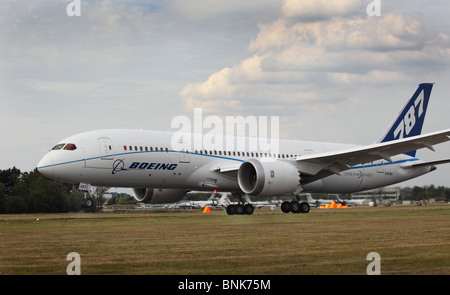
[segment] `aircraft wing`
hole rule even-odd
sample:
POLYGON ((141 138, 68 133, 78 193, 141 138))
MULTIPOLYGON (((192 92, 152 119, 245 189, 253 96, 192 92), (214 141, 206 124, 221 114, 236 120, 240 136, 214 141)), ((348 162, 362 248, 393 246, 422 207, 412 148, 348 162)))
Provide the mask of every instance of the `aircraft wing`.
POLYGON ((450 129, 406 138, 359 147, 338 151, 300 156, 296 158, 296 165, 300 173, 311 176, 316 175, 322 171, 330 173, 338 174, 342 171, 349 169, 352 166, 382 159, 392 162, 391 157, 395 155, 406 153, 415 150, 423 148, 428 148, 434 151, 433 146, 450 140, 450 129))

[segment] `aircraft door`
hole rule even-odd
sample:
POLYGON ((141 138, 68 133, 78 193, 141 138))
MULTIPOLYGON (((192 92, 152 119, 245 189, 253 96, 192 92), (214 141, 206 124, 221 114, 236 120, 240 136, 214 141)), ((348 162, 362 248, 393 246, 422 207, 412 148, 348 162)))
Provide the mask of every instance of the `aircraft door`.
MULTIPOLYGON (((97 140, 98 153, 86 155, 85 164, 85 168, 93 168, 112 169, 114 160, 113 147, 113 143, 111 139, 107 137, 99 137, 97 140)), ((92 150, 96 150, 95 149, 94 145, 92 150)))
POLYGON ((113 148, 112 141, 110 138, 106 137, 100 137, 99 139, 98 137, 99 150, 101 155, 101 159, 104 160, 112 160, 114 159, 113 154, 113 148))
POLYGON ((190 159, 189 148, 189 144, 185 142, 180 142, 181 151, 179 153, 179 162, 182 163, 190 163, 190 159))

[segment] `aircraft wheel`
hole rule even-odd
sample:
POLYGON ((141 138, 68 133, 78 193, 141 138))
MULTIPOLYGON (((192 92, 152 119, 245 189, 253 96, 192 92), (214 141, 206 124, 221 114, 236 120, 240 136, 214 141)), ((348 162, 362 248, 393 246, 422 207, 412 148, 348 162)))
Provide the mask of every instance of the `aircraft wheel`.
POLYGON ((302 202, 299 204, 300 208, 300 213, 308 213, 310 210, 310 205, 306 202, 302 202))
POLYGON ((299 213, 301 212, 300 205, 297 201, 294 201, 290 202, 290 211, 293 213, 299 213))
POLYGON ((284 213, 289 213, 290 211, 290 203, 291 202, 286 201, 282 202, 282 203, 280 207, 281 207, 281 211, 284 213))
POLYGON ((235 210, 236 210, 235 214, 242 214, 244 213, 244 209, 243 205, 239 204, 235 206, 235 210))
POLYGON ((83 199, 81 204, 83 208, 91 208, 93 206, 93 202, 92 198, 88 197, 88 198, 83 199))
POLYGON ((236 214, 236 210, 235 205, 229 205, 226 207, 226 211, 228 215, 232 215, 236 214))
POLYGON ((244 205, 244 213, 249 215, 253 214, 254 210, 254 208, 251 204, 248 204, 244 205))

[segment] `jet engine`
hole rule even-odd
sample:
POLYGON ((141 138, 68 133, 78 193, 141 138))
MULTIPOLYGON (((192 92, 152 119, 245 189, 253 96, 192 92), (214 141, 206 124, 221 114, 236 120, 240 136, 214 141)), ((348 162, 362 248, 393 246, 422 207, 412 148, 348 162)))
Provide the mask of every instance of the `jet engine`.
POLYGON ((139 202, 152 204, 174 203, 179 201, 183 198, 187 191, 183 189, 164 189, 142 188, 133 188, 134 194, 134 198, 139 202))
POLYGON ((251 159, 243 163, 242 163, 238 170, 238 182, 241 190, 248 195, 264 197, 273 196, 278 196, 289 193, 292 193, 300 188, 300 174, 296 167, 292 164, 284 161, 274 160, 270 159, 261 161, 256 159, 251 159))

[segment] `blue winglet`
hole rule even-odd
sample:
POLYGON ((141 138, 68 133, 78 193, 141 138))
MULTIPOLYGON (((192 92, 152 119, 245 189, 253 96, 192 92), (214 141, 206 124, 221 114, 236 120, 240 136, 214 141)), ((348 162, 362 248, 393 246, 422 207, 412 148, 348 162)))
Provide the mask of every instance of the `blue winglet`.
MULTIPOLYGON (((388 142, 394 140, 420 135, 422 130, 423 125, 428 104, 433 84, 434 83, 421 83, 414 94, 401 111, 388 130, 381 138, 378 142, 388 142)), ((415 150, 405 154, 415 157, 416 152, 415 150)))

